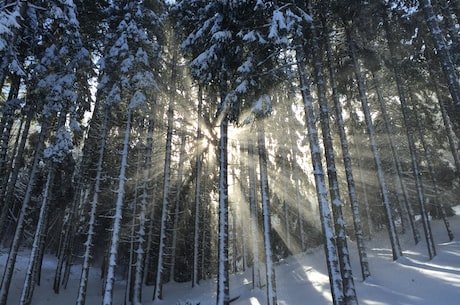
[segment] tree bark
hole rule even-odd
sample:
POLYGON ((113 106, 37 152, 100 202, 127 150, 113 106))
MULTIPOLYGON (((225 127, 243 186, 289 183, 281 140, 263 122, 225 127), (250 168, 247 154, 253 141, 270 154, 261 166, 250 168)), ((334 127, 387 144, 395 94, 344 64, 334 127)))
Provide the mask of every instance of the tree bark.
POLYGON ((333 302, 334 305, 344 304, 344 294, 339 262, 335 240, 333 223, 327 195, 327 190, 322 163, 321 150, 319 145, 318 132, 315 124, 316 120, 312 103, 312 97, 310 91, 310 83, 305 66, 306 62, 303 46, 299 45, 296 48, 296 55, 299 77, 301 92, 304 105, 306 125, 308 136, 312 163, 321 220, 321 225, 324 238, 324 244, 329 278, 333 302))
POLYGON ((39 170, 39 163, 42 157, 45 137, 48 129, 47 119, 45 117, 44 123, 42 126, 31 170, 29 175, 29 179, 24 197, 22 203, 22 207, 17 221, 16 228, 4 271, 0 291, 0 305, 6 305, 9 291, 16 261, 16 259, 21 242, 25 227, 25 219, 28 210, 33 188, 35 184, 39 170))
MULTIPOLYGON (((378 78, 377 72, 374 71, 373 74, 374 83, 376 88, 380 108, 384 122, 390 148, 391 148, 392 157, 397 174, 399 185, 401 189, 404 201, 405 207, 407 211, 409 221, 411 229, 415 243, 416 245, 420 240, 420 234, 415 222, 415 214, 412 205, 409 200, 409 197, 406 185, 403 176, 403 170, 394 141, 392 135, 395 134, 391 125, 389 121, 389 117, 387 113, 385 103, 381 95, 380 88, 380 82, 378 78)), ((404 226, 405 213, 401 210, 400 215, 404 226)), ((396 82, 401 81, 397 75, 396 77, 396 82)))
MULTIPOLYGON (((428 168, 430 175, 431 181, 435 191, 434 206, 436 210, 440 212, 450 241, 454 240, 454 236, 449 223, 443 201, 442 195, 436 177, 434 168, 432 162, 433 159, 426 142, 420 121, 420 116, 417 115, 419 110, 418 110, 414 101, 412 101, 412 111, 414 114, 414 119, 419 136, 422 146, 425 159, 427 163, 428 168)), ((431 228, 430 229, 430 235, 432 235, 431 228)), ((434 247, 434 241, 433 244, 434 247)))
MULTIPOLYGON (((229 242, 228 229, 228 165, 227 157, 228 127, 228 118, 226 113, 224 113, 220 125, 219 156, 219 219, 218 230, 219 234, 218 239, 218 272, 217 295, 217 300, 216 305, 229 305, 230 301, 229 292, 229 271, 228 246, 229 242)), ((223 100, 225 100, 226 94, 223 94, 223 100)))
POLYGON ((267 296, 267 305, 277 305, 276 277, 275 273, 274 260, 271 243, 271 225, 270 198, 268 178, 267 159, 265 140, 264 122, 262 121, 258 123, 258 128, 257 132, 258 136, 258 148, 260 172, 260 184, 262 201, 263 221, 264 245, 266 268, 267 296))
POLYGON ((112 305, 113 301, 113 294, 115 278, 115 268, 117 264, 119 237, 121 229, 121 221, 122 217, 123 201, 125 190, 126 171, 127 167, 129 142, 130 137, 131 123, 132 109, 128 109, 127 120, 125 131, 123 144, 122 159, 120 167, 119 182, 117 193, 117 197, 115 205, 115 213, 113 217, 114 221, 112 227, 111 241, 109 251, 109 255, 106 275, 103 296, 103 305, 112 305))
POLYGON ((148 202, 148 182, 150 178, 150 172, 152 156, 153 137, 154 125, 154 118, 149 118, 147 141, 145 152, 145 160, 143 172, 142 189, 142 195, 140 209, 138 217, 139 219, 139 227, 137 235, 138 243, 138 247, 136 251, 136 264, 133 291, 133 305, 140 305, 142 301, 142 291, 145 259, 144 255, 145 251, 145 242, 146 220, 146 213, 148 202))
POLYGON ((430 0, 420 0, 420 5, 422 8, 425 15, 425 20, 431 32, 434 44, 438 53, 440 62, 445 76, 447 81, 449 90, 454 104, 459 111, 460 109, 460 85, 459 80, 453 60, 445 40, 445 38, 437 20, 437 18, 435 14, 430 0))
POLYGON ((199 250, 200 233, 201 199, 201 188, 202 162, 203 164, 201 143, 202 139, 201 121, 203 104, 202 91, 200 86, 198 93, 198 106, 197 113, 198 117, 197 122, 196 147, 195 156, 196 159, 195 164, 196 169, 195 196, 194 232, 193 259, 193 264, 192 287, 199 285, 199 250))
POLYGON ((343 283, 344 299, 345 303, 350 305, 354 304, 358 305, 347 242, 346 240, 345 223, 342 210, 343 203, 340 194, 331 131, 329 121, 329 109, 326 98, 326 92, 323 67, 321 58, 317 54, 322 54, 318 45, 316 28, 313 22, 310 25, 312 36, 311 42, 312 46, 314 78, 317 86, 317 90, 320 112, 320 120, 326 164, 333 219, 339 263, 343 283))
POLYGON ((254 162, 255 154, 255 150, 252 138, 248 138, 248 164, 249 186, 249 204, 250 212, 251 230, 251 234, 252 254, 253 258, 252 279, 253 289, 257 287, 260 288, 262 285, 261 281, 260 268, 259 242, 258 225, 258 215, 257 202, 256 179, 256 170, 254 162))
POLYGON ((43 234, 46 229, 46 221, 51 193, 52 186, 54 182, 55 172, 56 165, 54 161, 51 161, 51 166, 48 173, 46 184, 44 190, 40 211, 37 225, 32 246, 28 265, 19 304, 22 305, 27 305, 31 304, 34 290, 36 283, 36 272, 38 267, 39 253, 40 242, 43 234))
POLYGON ((76 305, 84 305, 86 301, 86 295, 90 266, 91 254, 93 246, 93 241, 95 237, 96 215, 99 198, 99 194, 101 191, 100 187, 102 180, 102 174, 107 137, 108 122, 108 118, 110 114, 110 105, 104 105, 104 114, 100 138, 100 149, 99 147, 96 175, 94 185, 94 191, 90 207, 88 226, 88 229, 85 244, 85 251, 83 257, 82 269, 81 273, 78 293, 76 303, 76 305))
POLYGON ((174 112, 173 99, 171 99, 168 109, 168 119, 166 136, 165 155, 164 173, 163 182, 163 192, 162 207, 160 223, 160 231, 158 255, 156 280, 155 283, 153 300, 162 300, 162 289, 164 277, 164 272, 166 244, 167 225, 167 221, 169 210, 169 196, 170 190, 171 168, 172 140, 174 112))
POLYGON ((387 227, 392 249, 393 260, 397 260, 402 254, 398 236, 396 230, 394 220, 392 214, 392 210, 381 161, 379 150, 377 144, 376 138, 366 94, 365 87, 361 71, 356 53, 356 48, 352 36, 352 29, 347 25, 345 29, 346 33, 346 37, 349 49, 349 53, 352 60, 354 71, 356 78, 358 87, 359 97, 361 102, 367 129, 372 150, 379 183, 387 220, 387 227))
MULTIPOLYGON (((332 51, 328 35, 326 30, 325 38, 325 42, 327 61, 329 69, 329 74, 332 90, 332 95, 340 140, 343 160, 348 189, 348 193, 351 206, 356 239, 360 263, 362 279, 364 280, 370 276, 369 264, 367 258, 367 253, 364 239, 358 200, 353 172, 352 168, 353 168, 349 151, 349 146, 347 136, 345 130, 345 125, 342 113, 343 112, 337 88, 336 74, 332 59, 332 51)), ((326 28, 326 22, 323 22, 323 28, 326 28)))

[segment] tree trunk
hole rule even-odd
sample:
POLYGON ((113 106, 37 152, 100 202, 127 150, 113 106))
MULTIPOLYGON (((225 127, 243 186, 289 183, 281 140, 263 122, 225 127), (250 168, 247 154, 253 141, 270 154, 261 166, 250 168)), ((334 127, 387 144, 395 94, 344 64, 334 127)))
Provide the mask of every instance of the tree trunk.
POLYGON ((251 238, 253 261, 252 275, 253 279, 253 289, 257 287, 260 288, 262 285, 261 281, 260 268, 260 263, 259 246, 258 215, 257 202, 256 179, 256 170, 254 162, 255 162, 255 152, 254 145, 252 139, 248 139, 248 164, 249 186, 249 197, 251 229, 251 238))
POLYGON ((104 155, 106 146, 108 126, 108 119, 110 111, 110 106, 106 105, 104 107, 104 114, 100 139, 100 148, 99 148, 97 165, 93 197, 91 203, 89 215, 88 228, 85 245, 85 251, 83 257, 82 269, 76 305, 84 305, 86 300, 86 295, 90 265, 91 256, 93 245, 93 241, 95 237, 96 215, 99 198, 99 193, 101 192, 100 187, 102 180, 102 172, 104 160, 104 155))
MULTIPOLYGON (((406 133, 411 159, 413 174, 417 191, 417 195, 419 204, 422 221, 430 259, 434 257, 436 254, 427 212, 426 210, 423 186, 419 167, 417 154, 413 132, 413 129, 411 125, 405 91, 399 68, 395 57, 396 52, 395 45, 391 37, 390 29, 388 23, 388 18, 385 13, 383 16, 386 35, 387 35, 388 44, 392 61, 399 98, 401 106, 401 110, 406 129, 406 133)), ((429 2, 429 0, 425 0, 420 3, 426 6, 423 2, 429 2)), ((458 101, 460 107, 460 98, 458 101)), ((460 94, 460 90, 456 92, 460 94)), ((458 86, 458 79, 457 84, 458 86)))
POLYGON ((352 29, 346 26, 346 37, 349 49, 349 53, 352 60, 357 82, 359 95, 361 102, 367 129, 372 150, 379 183, 387 220, 387 227, 392 249, 393 260, 397 260, 402 254, 402 253, 392 214, 392 210, 381 161, 379 150, 377 144, 376 138, 368 103, 363 79, 356 52, 356 48, 352 39, 352 29))
POLYGON ((192 287, 198 286, 199 282, 199 250, 200 232, 201 190, 202 161, 203 163, 201 143, 202 139, 201 122, 203 102, 202 95, 202 90, 200 86, 198 94, 198 107, 197 112, 198 118, 197 123, 196 146, 195 156, 196 158, 195 164, 196 168, 195 197, 194 231, 193 258, 193 264, 192 287))
MULTIPOLYGON (((430 175, 431 181, 435 191, 434 205, 434 209, 440 212, 442 218, 446 228, 449 239, 451 242, 454 238, 453 232, 451 231, 445 208, 443 202, 443 200, 436 177, 434 168, 432 162, 433 159, 426 142, 420 121, 420 116, 417 115, 418 111, 415 101, 412 101, 412 113, 414 113, 414 119, 419 136, 422 146, 425 159, 427 163, 428 168, 430 175)), ((431 229, 430 227, 430 236, 432 236, 431 229)), ((433 244, 434 247, 434 241, 433 244)))
POLYGON ((14 192, 17 180, 19 176, 20 170, 23 166, 24 156, 24 152, 26 145, 32 120, 35 115, 35 113, 32 106, 28 108, 26 121, 22 133, 21 138, 17 152, 17 154, 14 160, 14 164, 13 171, 8 182, 5 195, 0 202, 2 205, 2 211, 0 217, 0 242, 3 241, 4 236, 4 232, 7 226, 7 221, 10 208, 13 200, 14 192))
MULTIPOLYGON (((15 118, 15 111, 20 107, 18 98, 21 79, 21 77, 15 75, 10 78, 12 83, 8 94, 7 100, 4 104, 2 110, 2 116, 0 124, 0 173, 2 173, 0 176, 0 201, 1 203, 5 192, 7 183, 8 183, 11 170, 11 168, 8 168, 8 154, 10 143, 11 133, 13 126, 15 118)), ((14 154, 10 154, 10 158, 14 158, 14 154)))
MULTIPOLYGON (((413 237, 416 244, 420 241, 420 234, 415 222, 415 214, 411 203, 410 202, 408 193, 406 185, 404 181, 403 174, 403 169, 400 160, 392 135, 395 134, 389 120, 389 117, 387 113, 385 103, 381 94, 380 89, 380 82, 378 78, 377 72, 374 71, 373 74, 374 83, 376 88, 380 108, 384 122, 390 148, 391 148, 392 157, 397 173, 398 180, 403 196, 405 207, 406 208, 413 237)), ((401 210, 400 215, 404 226, 405 213, 401 210)), ((396 77, 396 81, 401 81, 398 74, 396 77)))
POLYGON ((446 107, 439 90, 439 86, 437 80, 435 76, 437 74, 432 70, 430 70, 430 77, 435 88, 435 92, 437 97, 439 106, 447 136, 448 137, 449 145, 451 151, 455 166, 457 175, 460 175, 460 157, 458 151, 459 146, 458 142, 458 138, 457 138, 453 129, 452 123, 450 118, 446 110, 446 107))
POLYGON ((310 29, 312 33, 312 41, 311 39, 315 80, 317 87, 317 91, 320 110, 320 121, 322 132, 324 151, 325 155, 330 197, 331 197, 331 203, 336 240, 337 250, 343 285, 344 297, 345 303, 350 305, 354 304, 358 304, 347 243, 346 239, 345 222, 342 211, 343 203, 340 194, 333 145, 329 121, 329 109, 326 98, 326 91, 324 79, 324 73, 321 59, 317 55, 322 53, 318 45, 315 25, 311 22, 310 29))
POLYGON ((344 294, 339 262, 335 240, 332 218, 328 200, 324 171, 322 165, 321 149, 319 145, 318 132, 315 124, 316 120, 312 103, 312 98, 310 90, 310 83, 305 66, 306 62, 305 54, 302 46, 298 45, 296 48, 296 56, 302 97, 304 105, 306 125, 309 142, 317 195, 321 220, 321 225, 324 238, 324 244, 329 278, 333 302, 334 305, 344 304, 344 294))
MULTIPOLYGON (((324 35, 324 36, 329 74, 332 90, 332 96, 334 103, 336 119, 337 123, 341 146, 345 172, 347 182, 349 199, 351 204, 353 220, 361 270, 361 274, 364 281, 370 276, 369 264, 367 258, 367 253, 365 244, 357 195, 354 178, 353 175, 351 157, 350 158, 348 139, 345 130, 345 125, 342 113, 342 107, 337 88, 336 74, 332 59, 332 52, 328 34, 324 35)), ((325 21, 323 23, 323 29, 326 25, 325 21)))
POLYGON ((43 234, 46 229, 46 221, 51 193, 52 186, 54 182, 55 172, 56 165, 54 161, 51 161, 51 165, 48 174, 46 184, 44 189, 42 201, 37 225, 31 250, 30 255, 28 266, 26 271, 26 275, 20 299, 20 305, 27 305, 31 304, 34 290, 36 282, 36 271, 38 267, 39 253, 40 242, 43 234))
POLYGON ((140 305, 142 301, 142 292, 144 269, 144 263, 145 259, 144 255, 145 251, 145 242, 146 220, 146 213, 148 202, 148 184, 150 177, 150 172, 152 156, 153 137, 154 125, 154 118, 149 118, 147 141, 145 152, 145 160, 143 172, 142 191, 142 195, 140 209, 138 217, 139 219, 139 229, 137 235, 138 243, 138 247, 136 251, 136 264, 133 291, 133 305, 140 305))
POLYGON ((456 69, 454 64, 443 34, 442 30, 441 30, 435 14, 430 0, 420 0, 420 5, 425 15, 425 20, 431 32, 434 44, 438 53, 440 62, 445 76, 447 81, 449 90, 454 104, 458 111, 460 108, 460 85, 458 76, 456 72, 456 69))
MULTIPOLYGON (((136 179, 134 186, 134 197, 131 204, 132 217, 131 221, 130 236, 129 241, 130 249, 129 247, 128 269, 126 277, 125 300, 124 305, 130 304, 133 302, 134 284, 134 278, 135 271, 132 270, 135 269, 134 259, 136 243, 137 243, 136 232, 136 227, 137 213, 139 193, 139 185, 140 179, 136 179)), ((136 149, 137 160, 136 163, 136 177, 141 177, 141 170, 143 170, 142 161, 141 147, 137 146, 136 149)), ((141 135, 144 131, 144 126, 141 122, 137 128, 138 131, 141 135)), ((138 145, 142 142, 138 142, 138 145)))
POLYGON ((177 183, 175 203, 174 219, 173 228, 172 238, 171 253, 170 280, 174 281, 175 270, 176 260, 176 252, 177 236, 178 226, 179 214, 181 207, 181 200, 183 172, 183 166, 185 153, 186 136, 184 130, 181 135, 181 143, 179 161, 177 177, 177 183))
POLYGON ((29 175, 29 179, 24 197, 22 203, 22 207, 17 221, 15 233, 13 239, 4 271, 0 291, 0 305, 6 305, 8 296, 8 292, 10 287, 18 252, 22 239, 25 227, 25 219, 28 210, 33 188, 35 184, 39 170, 39 164, 43 151, 45 136, 48 129, 47 118, 42 126, 31 170, 29 175))
POLYGON ((164 277, 164 268, 165 264, 164 260, 166 255, 166 244, 167 224, 169 209, 169 194, 170 190, 171 168, 172 140, 174 109, 173 101, 171 99, 168 111, 168 120, 166 138, 164 171, 163 184, 163 193, 162 208, 160 224, 160 231, 158 255, 157 268, 157 272, 154 290, 154 295, 153 300, 162 300, 162 289, 164 277))
MULTIPOLYGON (((228 138, 228 117, 225 109, 220 124, 219 157, 219 219, 218 230, 219 234, 218 239, 218 272, 217 295, 217 300, 216 305, 229 305, 230 298, 229 295, 229 259, 228 246, 229 242, 228 231, 228 163, 228 150, 227 146, 228 138)), ((226 93, 221 93, 222 98, 221 103, 225 104, 226 93)))
POLYGON ((421 175, 415 143, 413 131, 410 120, 409 115, 409 111, 406 99, 400 96, 400 101, 405 124, 406 126, 406 133, 408 140, 410 155, 411 153, 412 170, 415 181, 419 204, 421 217, 423 226, 428 250, 428 254, 431 260, 436 254, 436 252, 429 221, 428 212, 425 205, 425 197, 421 175))
MULTIPOLYGON (((297 154, 296 150, 298 149, 297 145, 297 141, 295 138, 295 131, 291 128, 288 129, 290 142, 292 148, 291 152, 292 158, 292 172, 294 181, 295 193, 296 215, 296 220, 299 227, 299 237, 300 241, 301 251, 306 251, 306 247, 305 242, 306 241, 304 229, 304 220, 303 215, 304 207, 301 206, 300 201, 301 201, 300 194, 300 186, 299 169, 299 165, 297 159, 297 154)), ((295 117, 293 112, 292 107, 289 107, 289 117, 295 117)))
POLYGON ((123 201, 125 190, 126 168, 127 170, 128 153, 130 134, 132 109, 128 109, 127 120, 125 131, 123 144, 122 159, 120 167, 119 182, 117 193, 117 197, 115 205, 115 213, 113 217, 114 221, 113 220, 111 239, 107 269, 103 297, 103 305, 112 305, 113 301, 113 293, 115 278, 115 268, 117 264, 118 247, 119 241, 119 236, 121 229, 122 212, 123 206, 123 201))
POLYGON ((276 305, 277 303, 276 281, 275 270, 273 259, 274 259, 272 251, 271 240, 271 225, 270 198, 268 178, 267 159, 267 154, 265 140, 264 122, 258 122, 258 128, 257 132, 258 136, 258 145, 260 173, 260 183, 262 202, 264 242, 264 247, 266 262, 266 272, 267 294, 267 305, 276 305))

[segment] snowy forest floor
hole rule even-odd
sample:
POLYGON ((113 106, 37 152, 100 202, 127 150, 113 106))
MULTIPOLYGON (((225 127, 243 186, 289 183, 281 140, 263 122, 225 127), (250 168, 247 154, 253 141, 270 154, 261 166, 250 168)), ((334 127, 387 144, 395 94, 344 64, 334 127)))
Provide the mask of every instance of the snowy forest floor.
MULTIPOLYGON (((429 261, 424 241, 415 246, 409 233, 400 236, 400 241, 405 256, 394 263, 392 260, 390 244, 384 230, 367 242, 368 254, 372 276, 363 282, 360 277, 360 271, 355 243, 349 241, 356 287, 359 303, 370 305, 457 305, 460 301, 460 205, 456 210, 457 215, 448 219, 456 238, 450 243, 442 220, 435 220, 431 222, 437 249, 437 256, 429 261)), ((278 263, 276 271, 278 299, 278 305, 290 305, 311 304, 315 305, 332 304, 323 248, 319 247, 308 252, 290 257, 278 263)), ((52 289, 56 260, 52 255, 47 255, 44 260, 41 287, 36 287, 32 305, 75 304, 81 267, 77 264, 73 267, 68 287, 59 294, 55 294, 52 289)), ((216 280, 209 280, 192 289, 190 283, 168 283, 163 288, 164 299, 153 304, 174 305, 190 300, 191 304, 210 305, 215 304, 216 280)), ((252 289, 252 272, 249 268, 246 272, 231 276, 231 297, 240 296, 232 305, 266 305, 265 289, 252 289)), ((18 305, 28 260, 28 251, 22 251, 18 257, 8 303, 18 305)), ((97 305, 102 303, 102 285, 99 268, 92 268, 91 273, 86 305, 97 305)), ((124 305, 125 282, 120 279, 117 283, 114 299, 114 305, 124 305)), ((143 304, 152 304, 152 287, 145 287, 143 304)), ((7 256, 7 249, 1 249, 0 254, 0 270, 2 273, 7 256)))

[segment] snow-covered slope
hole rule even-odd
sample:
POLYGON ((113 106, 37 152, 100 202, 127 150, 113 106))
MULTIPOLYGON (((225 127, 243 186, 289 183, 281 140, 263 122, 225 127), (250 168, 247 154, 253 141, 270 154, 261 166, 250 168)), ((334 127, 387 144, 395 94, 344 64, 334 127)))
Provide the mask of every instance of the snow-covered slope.
MULTIPOLYGON (((360 271, 357 259, 356 245, 349 241, 358 298, 361 305, 460 305, 460 210, 456 216, 450 218, 451 227, 455 235, 455 240, 449 243, 445 228, 442 221, 435 220, 431 222, 437 248, 437 256, 429 262, 425 243, 415 245, 409 234, 401 236, 401 245, 404 250, 404 257, 393 263, 389 242, 383 232, 367 243, 370 265, 372 276, 364 282, 360 278, 360 271)), ((278 298, 278 305, 294 305, 311 304, 315 305, 332 304, 323 249, 320 247, 299 255, 290 257, 278 264, 276 269, 278 298)), ((75 304, 78 281, 81 266, 74 266, 68 287, 58 295, 54 294, 52 287, 55 263, 54 257, 47 256, 44 264, 41 287, 36 288, 32 305, 75 304)), ((192 290, 190 283, 168 283, 163 288, 164 300, 153 303, 175 305, 190 300, 190 304, 211 305, 215 304, 215 295, 216 285, 215 281, 205 281, 192 290)), ((231 304, 238 305, 263 305, 267 303, 264 289, 252 289, 251 270, 231 277, 231 296, 240 296, 231 304)), ((28 259, 27 253, 22 252, 18 259, 8 304, 18 304, 28 259)), ((87 300, 88 305, 102 304, 102 283, 98 269, 92 269, 87 300)), ((124 282, 120 280, 116 283, 115 300, 114 305, 124 305, 124 282)), ((144 289, 144 304, 150 305, 153 292, 150 286, 144 289)), ((0 255, 0 267, 3 267, 7 254, 4 249, 0 255)))

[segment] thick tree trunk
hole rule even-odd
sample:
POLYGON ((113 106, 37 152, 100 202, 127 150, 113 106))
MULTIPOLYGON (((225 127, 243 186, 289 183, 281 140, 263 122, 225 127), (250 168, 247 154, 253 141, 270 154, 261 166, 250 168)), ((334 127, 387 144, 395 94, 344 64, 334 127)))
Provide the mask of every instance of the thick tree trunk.
POLYGON ((117 197, 115 205, 115 213, 113 217, 111 240, 109 251, 109 256, 107 264, 107 269, 104 288, 103 299, 103 305, 112 305, 113 301, 113 294, 115 279, 115 268, 117 264, 118 247, 120 236, 123 205, 123 201, 125 190, 126 171, 127 167, 129 142, 130 137, 132 109, 128 109, 127 121, 125 131, 123 145, 121 165, 120 164, 119 183, 117 193, 117 197))
POLYGON ((343 203, 340 194, 331 132, 329 121, 329 109, 326 98, 326 92, 322 62, 318 55, 322 53, 318 46, 316 28, 312 22, 310 26, 313 37, 311 41, 312 45, 314 72, 320 110, 320 120, 326 164, 329 188, 336 240, 339 262, 343 284, 345 303, 350 305, 354 304, 358 304, 347 243, 345 228, 345 222, 342 210, 343 203))
MULTIPOLYGON (((229 243, 228 228, 228 161, 228 152, 227 148, 228 136, 228 119, 225 109, 220 125, 219 156, 219 219, 218 230, 219 234, 218 239, 218 269, 217 292, 217 298, 216 305, 229 305, 230 301, 229 292, 229 258, 228 247, 229 243)), ((226 94, 222 94, 222 103, 225 103, 226 94)), ((224 104, 223 109, 226 108, 224 104)))
POLYGON ((327 195, 327 190, 324 171, 322 165, 321 149, 320 148, 317 129, 315 124, 316 120, 312 103, 312 97, 310 91, 310 83, 305 66, 306 62, 305 54, 302 46, 296 46, 296 56, 302 97, 304 105, 306 125, 310 148, 311 157, 316 187, 317 198, 320 212, 322 230, 324 237, 324 244, 329 278, 333 302, 334 305, 344 304, 344 296, 343 285, 334 233, 333 223, 327 195))
MULTIPOLYGON (((348 139, 345 130, 345 125, 342 112, 342 107, 337 88, 336 74, 332 59, 332 52, 328 35, 326 33, 325 38, 326 53, 329 70, 329 74, 332 90, 332 96, 334 103, 335 112, 341 146, 346 178, 347 182, 349 198, 352 210, 353 220, 361 270, 362 279, 364 280, 370 276, 369 264, 367 258, 367 253, 365 245, 357 195, 354 178, 353 175, 351 157, 350 158, 348 139)), ((325 22, 323 22, 323 26, 325 26, 325 22)))
POLYGON ((81 272, 79 288, 77 298, 76 305, 84 305, 86 300, 86 295, 90 266, 90 262, 92 255, 93 241, 95 237, 96 215, 99 198, 99 193, 101 192, 100 187, 102 180, 102 172, 107 138, 108 120, 111 106, 105 105, 104 108, 103 120, 100 139, 100 149, 99 147, 96 175, 94 185, 94 191, 90 207, 88 226, 88 230, 86 234, 85 251, 83 257, 82 270, 81 272))

